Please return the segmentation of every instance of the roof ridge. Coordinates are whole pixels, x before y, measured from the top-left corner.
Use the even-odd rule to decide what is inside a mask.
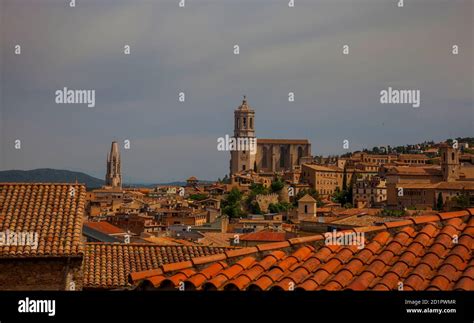
[[[122,246],[140,246],[161,247],[199,247],[220,248],[233,249],[236,247],[222,246],[218,246],[196,245],[167,245],[157,244],[138,242],[125,243],[119,242],[86,242],[85,245],[101,245]]]

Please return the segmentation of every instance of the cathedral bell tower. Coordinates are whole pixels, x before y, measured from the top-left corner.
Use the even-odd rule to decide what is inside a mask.
[[[255,112],[248,104],[245,95],[242,103],[234,112],[234,137],[236,141],[252,139],[256,144],[254,123],[255,117]],[[248,150],[231,150],[230,173],[231,175],[242,171],[253,170],[255,161],[256,154],[252,153]]]

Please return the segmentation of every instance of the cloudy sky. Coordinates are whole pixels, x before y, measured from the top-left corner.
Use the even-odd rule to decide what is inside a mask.
[[[406,0],[403,8],[397,8],[397,0],[296,0],[295,8],[289,8],[286,0],[186,0],[186,8],[178,8],[178,0],[99,0],[77,0],[76,8],[69,8],[67,0],[0,0],[0,145],[0,170],[14,169],[55,168],[83,171],[91,175],[104,178],[106,156],[112,141],[131,140],[131,149],[122,151],[122,170],[125,181],[156,182],[181,180],[193,175],[203,179],[216,179],[228,172],[230,153],[216,150],[216,139],[233,131],[233,110],[240,104],[244,93],[256,113],[256,131],[259,138],[306,138],[311,141],[313,154],[343,154],[342,141],[348,139],[352,150],[379,145],[395,145],[474,135],[474,119],[473,4],[472,0]],[[55,91],[66,87],[73,89],[95,89],[96,105],[93,109],[81,104],[55,104]],[[388,88],[421,90],[421,106],[380,104],[380,91]],[[184,104],[177,100],[181,90],[187,95]],[[124,45],[131,45],[131,55],[123,55]],[[451,55],[452,45],[459,45],[459,55]],[[288,92],[295,92],[295,103],[288,102]],[[342,45],[349,45],[349,55],[342,55]],[[21,45],[21,55],[14,55],[16,44]],[[21,150],[14,149],[14,142],[21,139]],[[240,55],[234,55],[233,47],[240,45]]]

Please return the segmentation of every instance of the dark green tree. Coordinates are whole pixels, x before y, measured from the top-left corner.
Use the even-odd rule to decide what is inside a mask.
[[[343,177],[342,190],[345,191],[347,190],[347,170],[345,166],[343,172]]]
[[[227,215],[232,218],[240,217],[244,214],[242,210],[241,205],[242,194],[237,188],[233,188],[222,202],[222,205],[223,213]]]
[[[440,191],[437,198],[436,209],[440,211],[443,209],[443,199],[442,194]]]
[[[281,191],[281,188],[282,190],[284,186],[284,182],[279,178],[272,182],[271,187],[272,188],[270,188],[273,193]]]

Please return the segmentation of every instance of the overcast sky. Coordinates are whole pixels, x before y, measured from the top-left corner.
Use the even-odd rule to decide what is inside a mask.
[[[233,112],[245,94],[256,113],[256,133],[259,138],[306,138],[311,141],[313,154],[343,154],[342,141],[348,139],[352,150],[379,145],[396,145],[474,135],[473,0],[406,0],[403,8],[397,8],[397,0],[296,0],[295,8],[288,8],[287,0],[186,0],[186,8],[178,8],[178,0],[160,1],[78,0],[75,8],[67,7],[67,0],[0,0],[0,30],[1,36],[0,69],[0,109],[1,143],[0,170],[17,169],[56,168],[83,171],[94,176],[104,178],[106,155],[113,140],[131,142],[131,150],[121,149],[123,179],[130,182],[159,182],[181,180],[193,175],[201,179],[217,179],[229,171],[229,153],[216,151],[216,138],[233,133]],[[388,88],[421,90],[421,106],[380,104],[380,91]],[[96,90],[96,106],[92,109],[83,104],[55,104],[55,91],[63,88]],[[186,93],[185,103],[177,102],[180,90]],[[123,55],[124,45],[131,45],[131,55]],[[459,55],[451,55],[452,45],[459,45]],[[295,103],[288,102],[288,92],[295,92]],[[21,44],[21,55],[14,55],[15,44]],[[234,44],[240,45],[240,55],[233,55]],[[15,139],[21,139],[21,150],[14,149]],[[342,47],[349,44],[349,55],[342,55]]]

